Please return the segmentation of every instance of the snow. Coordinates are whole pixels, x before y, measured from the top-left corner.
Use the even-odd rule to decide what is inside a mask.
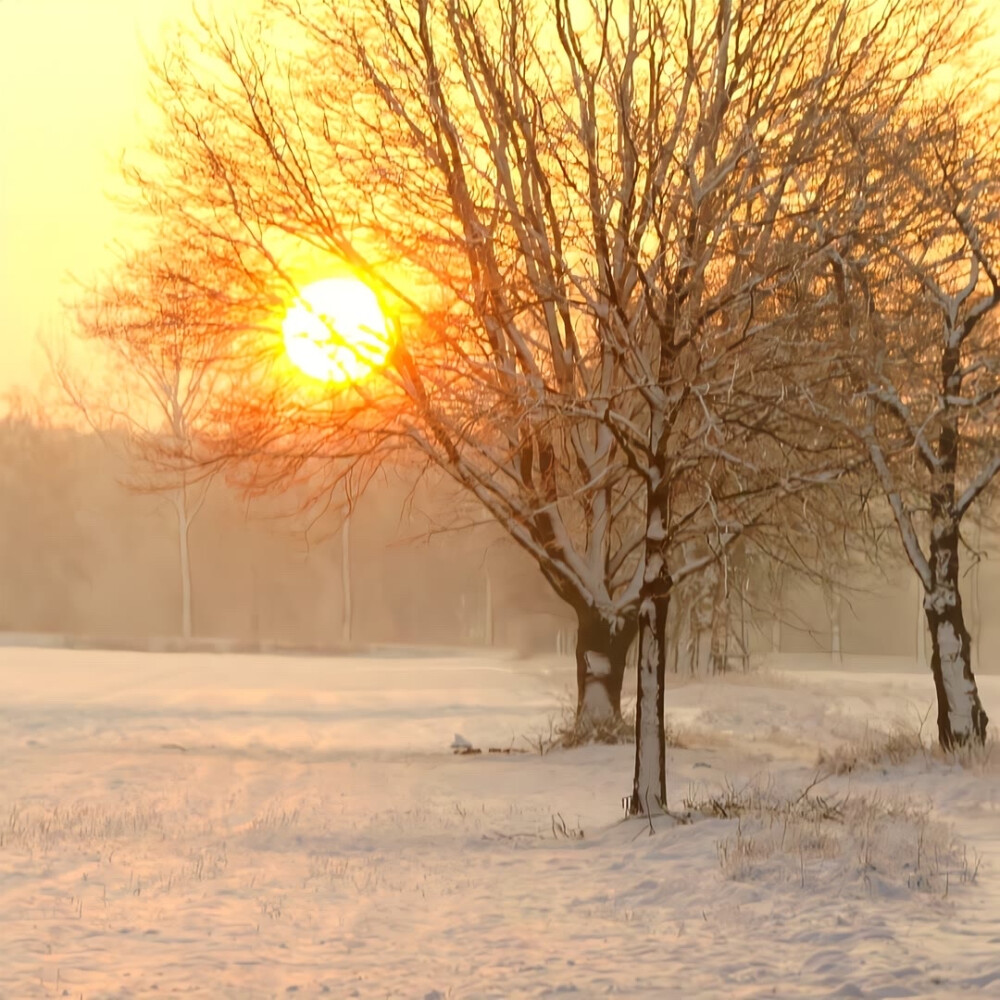
[[[943,682],[948,701],[950,726],[955,735],[966,740],[972,737],[972,726],[974,703],[974,687],[972,681],[965,676],[966,663],[962,653],[962,643],[951,623],[945,620],[940,622],[937,627],[938,645]]]
[[[611,665],[609,657],[607,655],[594,651],[587,651],[585,654],[588,673],[595,677],[607,677],[611,675]]]
[[[583,709],[584,713],[592,719],[608,719],[613,717],[613,707],[606,685],[595,678],[602,675],[594,674],[594,680],[589,676],[585,682],[584,690]],[[610,672],[610,663],[607,670]]]
[[[844,774],[818,775],[817,759],[894,727],[917,731],[934,697],[930,674],[872,661],[870,671],[781,670],[671,685],[666,695],[671,734],[684,745],[668,747],[669,808],[735,796],[779,804],[730,819],[699,814],[692,823],[621,819],[621,800],[631,786],[632,746],[507,754],[546,736],[574,681],[572,658],[530,661],[481,657],[335,659],[81,652],[0,648],[0,996],[26,1000],[38,997],[418,997],[940,997],[1000,995],[1000,763],[993,756],[962,766],[927,749],[900,763],[863,764]],[[787,809],[815,779],[807,801],[841,804],[843,822],[789,821]],[[1000,676],[982,676],[979,684],[987,708],[1000,702]],[[456,732],[483,753],[455,754],[448,744]]]

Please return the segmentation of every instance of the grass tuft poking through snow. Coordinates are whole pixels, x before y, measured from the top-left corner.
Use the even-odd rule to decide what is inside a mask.
[[[924,730],[928,715],[924,714],[916,726],[899,719],[888,731],[868,726],[860,737],[820,751],[816,762],[821,773],[828,775],[845,775],[861,770],[870,770],[890,766],[897,767],[918,759],[927,764],[934,760],[948,764],[956,765],[979,774],[986,774],[996,769],[1000,756],[995,754],[996,738],[990,735],[985,744],[972,743],[947,751],[942,750]]]
[[[936,755],[946,763],[956,764],[979,775],[994,774],[1000,772],[1000,753],[996,753],[997,739],[994,735],[988,735],[985,743],[981,744],[973,742],[949,751],[942,751],[939,747],[935,748]]]
[[[828,750],[821,750],[816,763],[823,773],[839,775],[848,774],[860,769],[872,769],[889,765],[898,766],[919,757],[926,761],[931,753],[931,745],[921,730],[898,722],[888,731],[867,727],[859,739],[846,742]]]
[[[754,780],[737,787],[727,781],[722,791],[711,794],[690,792],[683,805],[691,813],[736,821],[736,830],[716,843],[720,869],[727,879],[798,882],[801,888],[861,884],[869,895],[897,895],[903,889],[947,895],[953,884],[975,882],[979,872],[979,857],[970,855],[945,824],[931,818],[931,808],[906,797],[882,793],[821,795],[815,790],[826,779],[820,774],[797,795],[778,795],[771,786]]]

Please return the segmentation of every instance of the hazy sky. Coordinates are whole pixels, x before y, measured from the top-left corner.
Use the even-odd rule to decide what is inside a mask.
[[[34,384],[45,369],[44,357],[35,345],[38,332],[57,333],[66,327],[61,306],[75,291],[67,271],[85,280],[109,260],[107,246],[117,237],[127,236],[127,220],[105,195],[121,188],[117,164],[124,149],[141,141],[140,115],[149,112],[144,44],[157,49],[165,25],[191,15],[191,0],[0,0],[0,395],[13,385]]]

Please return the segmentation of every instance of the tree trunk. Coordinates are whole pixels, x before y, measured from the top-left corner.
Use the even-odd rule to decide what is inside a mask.
[[[710,662],[710,669],[713,674],[725,674],[728,669],[729,636],[730,614],[727,572],[729,568],[724,564],[715,566],[715,575],[711,625]]]
[[[667,565],[667,550],[662,505],[653,494],[647,500],[647,523],[645,539],[645,569],[639,597],[639,654],[637,670],[636,734],[633,791],[628,803],[628,815],[633,816],[648,815],[666,810],[666,783],[665,778],[666,756],[664,703],[667,621],[673,584]]]
[[[931,540],[931,566],[934,577],[934,587],[924,596],[924,606],[932,644],[931,668],[937,695],[939,744],[947,751],[975,742],[981,744],[985,742],[988,719],[980,701],[971,662],[971,638],[965,623],[958,583],[959,563],[957,522],[949,521],[934,523]]]
[[[628,650],[635,635],[636,625],[634,618],[610,619],[588,605],[576,608],[578,618],[576,653],[578,695],[576,719],[577,734],[584,737],[602,732],[610,733],[621,724],[621,693]]]
[[[646,595],[640,604],[639,621],[639,658],[637,672],[636,737],[633,790],[627,813],[632,816],[648,815],[666,809],[664,698],[666,651],[666,621],[669,608],[669,581],[660,580],[661,592]]]
[[[484,606],[484,619],[483,623],[484,635],[484,644],[489,647],[493,646],[494,642],[494,607],[493,598],[492,581],[488,567],[484,569],[485,575]]]
[[[350,514],[347,514],[342,525],[341,538],[341,558],[342,612],[341,635],[342,641],[349,644],[352,640],[353,625],[351,559],[350,548]]]
[[[959,444],[958,419],[952,411],[942,422],[938,442],[940,465],[930,497],[931,531],[929,550],[930,587],[925,586],[924,605],[932,642],[931,668],[938,700],[938,733],[940,746],[946,751],[973,743],[985,744],[988,718],[980,702],[971,659],[971,638],[965,623],[959,585],[959,516],[955,504]],[[960,396],[962,379],[960,347],[950,342],[941,360],[942,388],[946,397]]]
[[[838,663],[843,663],[841,623],[841,611],[842,601],[840,591],[836,583],[828,580],[823,586],[824,605],[827,613],[830,630],[831,644],[831,659]]]
[[[191,519],[188,513],[186,491],[182,488],[175,492],[174,503],[177,518],[181,609],[181,634],[184,639],[190,639],[193,633],[192,612],[192,597],[189,536]]]

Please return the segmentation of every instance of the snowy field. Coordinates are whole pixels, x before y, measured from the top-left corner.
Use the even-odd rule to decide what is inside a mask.
[[[658,997],[1000,997],[1000,751],[964,768],[914,744],[934,691],[923,672],[764,671],[745,677],[672,685],[668,693],[670,809],[692,821],[622,822],[620,804],[631,783],[632,747],[501,754],[488,749],[525,749],[545,738],[572,681],[571,662],[480,659],[331,659],[49,651],[9,648],[0,650],[0,993],[5,1000],[48,997],[365,998]],[[982,701],[1000,724],[1000,677],[981,677]],[[457,757],[448,747],[457,731],[484,753]]]

